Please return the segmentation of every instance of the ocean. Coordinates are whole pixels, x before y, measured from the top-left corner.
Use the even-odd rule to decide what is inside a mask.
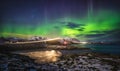
[[[76,54],[80,54],[95,52],[103,53],[116,55],[120,55],[120,45],[110,45],[106,44],[108,45],[103,44],[105,45],[101,44],[80,44],[75,46],[77,46],[77,47],[81,48],[85,47],[83,48],[91,48],[89,49],[74,49],[66,50],[68,49],[62,50],[56,49],[58,50],[50,49],[44,49],[30,50],[15,51],[11,53],[19,54],[23,55],[28,56],[33,59],[35,59],[36,62],[46,61],[50,60],[48,61],[57,61],[59,58],[60,57],[63,55],[66,55],[73,54],[71,55]]]
[[[115,54],[120,55],[120,44],[89,44],[85,45],[81,45],[88,48],[91,48],[93,50],[91,51],[97,52],[111,54]]]

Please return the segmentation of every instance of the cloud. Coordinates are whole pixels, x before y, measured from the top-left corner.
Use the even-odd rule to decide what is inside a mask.
[[[100,41],[120,41],[120,30],[119,29],[115,29],[115,30],[106,31],[102,31],[102,33],[96,34],[90,34],[84,36],[87,38],[92,38],[89,40]],[[100,32],[98,31],[92,31],[95,32]]]
[[[72,22],[68,22],[66,26],[70,28],[78,28],[85,25],[81,24],[77,24]]]
[[[103,33],[103,31],[98,31],[94,30],[96,31],[89,31],[92,33]]]
[[[80,31],[84,31],[85,28],[81,27],[76,30]]]
[[[95,33],[97,34],[89,34],[85,35],[85,37],[90,38],[96,38],[99,37],[97,38],[102,37],[106,38],[110,37],[114,38],[119,36],[120,35],[120,31],[116,30],[112,30],[108,31],[90,31]]]
[[[113,29],[115,30],[105,31],[104,32],[104,33],[109,34],[120,32],[120,29]]]
[[[108,35],[109,34],[113,34],[117,32],[120,32],[120,30],[118,29],[113,29],[115,30],[111,30],[101,31],[95,31],[97,30],[93,31],[89,31],[92,33],[94,33],[99,34],[97,33],[101,34],[105,34]]]
[[[65,26],[68,26],[70,28],[76,28],[80,26],[81,25],[70,22],[67,22],[69,23]]]
[[[85,36],[82,34],[78,34],[78,35],[75,36],[77,37]]]
[[[104,36],[106,34],[88,34],[86,35],[85,36],[85,37],[90,38],[94,38]]]
[[[69,28],[78,28],[82,26],[86,26],[83,24],[82,24],[71,22],[61,22],[59,23],[63,24]]]

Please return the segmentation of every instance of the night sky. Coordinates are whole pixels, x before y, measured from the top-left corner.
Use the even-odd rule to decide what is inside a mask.
[[[57,37],[71,37],[80,39],[82,41],[92,40],[97,41],[119,41],[120,31],[120,1],[118,0],[0,0],[0,36],[7,37],[26,37],[35,36],[52,37],[50,38]]]

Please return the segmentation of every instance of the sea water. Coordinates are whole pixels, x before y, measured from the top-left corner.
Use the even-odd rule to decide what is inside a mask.
[[[120,44],[86,44],[88,45],[84,45],[84,47],[91,48],[93,50],[91,51],[103,53],[115,54],[120,55]]]

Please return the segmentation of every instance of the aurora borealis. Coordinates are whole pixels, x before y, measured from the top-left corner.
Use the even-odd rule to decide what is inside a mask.
[[[119,0],[1,0],[0,3],[0,36],[8,37],[9,36],[18,36],[22,37],[27,36],[36,36],[55,37],[74,37],[84,41],[85,40],[104,40],[104,41],[108,40],[112,41],[115,40],[119,40],[120,32],[120,27],[119,29],[120,23],[120,9]]]

